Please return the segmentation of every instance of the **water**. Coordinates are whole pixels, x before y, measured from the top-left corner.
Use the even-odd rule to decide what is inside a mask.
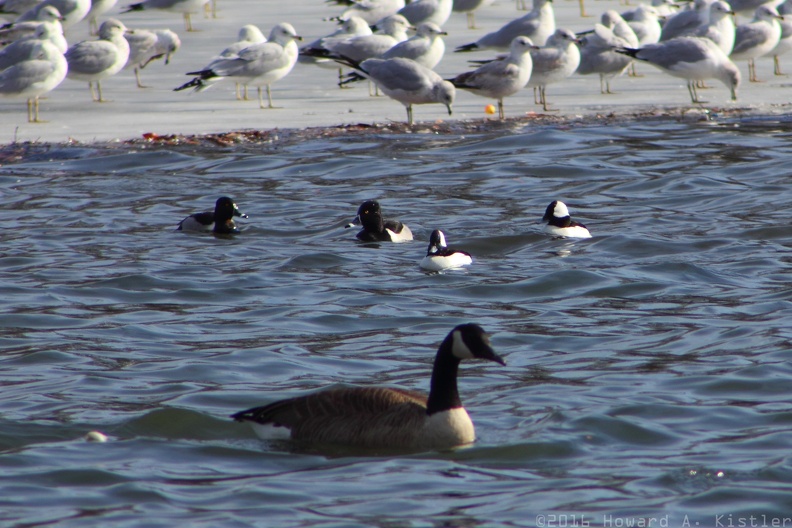
[[[185,146],[168,148],[6,147],[2,155],[13,161],[0,168],[2,241],[1,278],[0,523],[7,526],[315,526],[328,527],[619,526],[650,521],[677,526],[737,526],[739,522],[782,522],[792,513],[792,461],[790,223],[792,152],[789,122],[760,121],[711,123],[656,121],[412,135],[352,135],[231,148]],[[455,324],[476,321],[493,334],[493,344],[509,365],[469,363],[461,370],[460,391],[480,436],[474,447],[445,452],[377,453],[258,440],[247,426],[227,419],[235,411],[339,383],[390,385],[425,390],[436,345]],[[380,198],[385,214],[406,221],[420,240],[410,244],[361,247],[344,226],[366,198]],[[231,195],[249,218],[236,238],[186,234],[172,230],[187,213],[209,208],[223,194]],[[450,243],[475,255],[469,270],[430,275],[417,268],[432,228],[443,228]],[[574,242],[544,237],[539,220],[551,200],[562,198],[595,238]],[[93,429],[111,437],[104,445],[82,440]]]

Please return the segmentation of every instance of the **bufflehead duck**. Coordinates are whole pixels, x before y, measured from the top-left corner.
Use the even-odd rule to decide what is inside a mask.
[[[187,217],[179,223],[177,230],[207,232],[212,231],[219,234],[230,234],[239,232],[233,220],[234,215],[247,219],[248,215],[241,213],[237,206],[230,197],[221,197],[216,202],[214,212],[208,211],[194,214]]]
[[[442,342],[435,357],[428,396],[419,392],[387,387],[350,387],[329,389],[304,396],[277,401],[268,405],[247,410],[231,415],[238,422],[251,422],[255,432],[266,439],[272,427],[284,427],[290,430],[290,437],[295,440],[374,448],[408,448],[441,449],[470,443],[475,440],[474,426],[461,402],[457,388],[457,373],[460,361],[464,359],[484,359],[505,365],[504,361],[491,347],[488,334],[478,325],[471,323],[456,326]]]
[[[413,240],[413,236],[408,226],[396,220],[383,220],[380,207],[378,202],[374,200],[367,200],[361,204],[358,210],[356,218],[351,223],[346,226],[347,228],[357,225],[362,225],[363,229],[355,236],[360,240],[366,242],[379,242],[384,241],[401,242]]]
[[[472,264],[472,259],[471,255],[463,251],[447,248],[446,241],[443,232],[439,230],[434,230],[431,234],[427,254],[420,262],[420,267],[426,270],[437,271],[465,266]]]
[[[549,222],[545,227],[545,232],[556,237],[581,238],[591,238],[592,236],[586,226],[571,219],[566,205],[560,201],[554,201],[548,205],[542,221]]]

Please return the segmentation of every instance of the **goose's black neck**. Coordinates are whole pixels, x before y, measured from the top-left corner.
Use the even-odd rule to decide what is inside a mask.
[[[431,415],[435,413],[462,407],[457,386],[457,377],[460,360],[452,352],[453,337],[449,334],[440,346],[435,359],[430,384],[430,391],[427,406],[427,414]]]

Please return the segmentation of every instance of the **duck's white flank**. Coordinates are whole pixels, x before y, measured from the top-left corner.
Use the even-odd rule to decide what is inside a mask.
[[[559,227],[551,225],[545,225],[545,232],[553,236],[569,238],[592,238],[592,236],[586,227],[579,226]]]
[[[402,224],[402,228],[400,232],[396,233],[391,230],[386,228],[386,232],[390,235],[392,242],[405,242],[413,240],[413,235],[411,231],[407,225]]]
[[[440,271],[448,269],[459,268],[472,264],[472,259],[470,256],[463,253],[455,253],[449,256],[425,256],[420,263],[420,267],[428,271]]]
[[[208,232],[212,231],[214,226],[214,222],[208,224],[204,224],[200,223],[197,219],[192,216],[189,216],[181,222],[181,229],[185,231],[191,231]]]

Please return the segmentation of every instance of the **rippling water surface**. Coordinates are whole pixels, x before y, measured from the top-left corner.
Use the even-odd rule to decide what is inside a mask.
[[[767,523],[792,517],[792,330],[792,229],[792,143],[787,123],[656,123],[529,128],[471,134],[377,135],[320,139],[243,149],[54,148],[0,168],[2,247],[0,262],[0,524],[35,526],[586,526],[620,526],[652,520],[680,526],[735,526],[753,516]],[[338,383],[383,384],[426,390],[435,348],[452,326],[472,320],[484,326],[509,365],[463,364],[459,389],[480,437],[473,447],[444,452],[370,453],[260,441],[246,425],[229,421],[231,412]],[[378,198],[386,214],[408,222],[419,241],[370,247],[359,245],[345,225],[367,198]],[[250,216],[233,239],[175,232],[177,222],[189,213],[209,208],[226,193]],[[433,228],[443,228],[451,244],[473,253],[475,262],[467,271],[427,274],[417,267]],[[543,236],[539,220],[551,200],[562,199],[595,236],[575,243]],[[93,429],[111,437],[104,445],[82,440]]]

